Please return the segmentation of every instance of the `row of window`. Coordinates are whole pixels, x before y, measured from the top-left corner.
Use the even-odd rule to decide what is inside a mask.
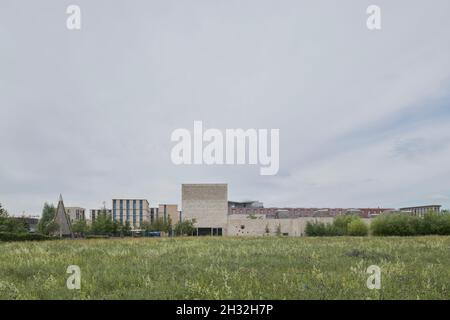
[[[141,224],[143,220],[143,200],[139,200],[133,199],[133,200],[125,200],[126,206],[126,221],[130,221],[130,202],[132,201],[133,211],[133,221],[135,222],[137,221],[136,216],[136,207],[137,201],[139,201],[139,219]],[[123,204],[124,200],[122,198],[120,201],[119,199],[120,213],[120,222],[123,223],[123,211],[124,209]],[[113,200],[113,220],[117,220],[117,200]]]

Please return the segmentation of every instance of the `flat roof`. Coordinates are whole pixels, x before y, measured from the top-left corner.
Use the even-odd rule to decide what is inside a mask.
[[[400,208],[400,210],[408,209],[419,208],[437,207],[441,207],[441,205],[424,205],[420,206],[416,206],[406,207]]]

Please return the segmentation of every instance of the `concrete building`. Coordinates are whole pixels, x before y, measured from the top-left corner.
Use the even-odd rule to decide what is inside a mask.
[[[84,220],[85,220],[85,208],[79,207],[66,207],[66,213],[68,216],[72,224],[73,223],[77,221]]]
[[[149,202],[145,199],[112,199],[112,218],[114,221],[118,221],[122,224],[124,224],[128,221],[131,226],[133,230],[139,229],[141,225],[144,221],[150,221],[150,207]]]
[[[229,235],[233,236],[244,235],[252,236],[270,234],[275,234],[279,228],[282,234],[292,236],[303,236],[307,221],[319,221],[324,223],[331,222],[336,217],[341,215],[358,214],[366,223],[370,223],[371,218],[383,213],[392,212],[391,208],[279,208],[275,207],[269,208],[264,208],[262,202],[256,201],[247,201],[239,202],[227,200],[227,184],[182,184],[182,199],[183,219],[195,219],[198,235]],[[161,206],[158,211],[161,212]]]
[[[374,217],[380,214],[394,211],[394,209],[388,208],[315,208],[279,208],[275,207],[267,208],[233,207],[228,207],[228,215],[263,215],[267,218],[280,219],[308,217],[335,217],[341,215],[356,214],[364,218]]]
[[[263,215],[252,216],[236,215],[230,215],[228,218],[228,236],[251,236],[276,235],[279,228],[281,234],[287,236],[305,236],[305,229],[308,221],[319,221],[325,223],[331,223],[334,219],[334,217],[309,217],[287,218],[267,218]],[[371,220],[370,218],[361,218],[366,224],[370,224]]]
[[[112,216],[112,210],[110,209],[90,209],[90,218],[91,222],[94,222],[96,218],[101,213],[104,211],[106,211],[106,213]]]
[[[198,235],[227,235],[228,215],[228,191],[227,184],[182,184],[182,203],[183,219],[195,219],[197,229],[196,231]]]
[[[426,206],[422,206],[408,207],[400,208],[400,211],[405,212],[407,212],[411,213],[415,215],[423,216],[425,213],[430,212],[440,212],[441,205],[424,205]]]
[[[158,209],[157,211],[157,215],[158,217],[163,219],[163,221],[167,222],[170,217],[172,224],[173,225],[174,225],[180,221],[180,213],[178,210],[178,205],[174,204],[160,204]]]

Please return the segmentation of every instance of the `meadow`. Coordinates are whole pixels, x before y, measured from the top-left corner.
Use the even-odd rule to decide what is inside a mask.
[[[210,238],[144,238],[69,240],[0,243],[0,299],[450,299],[450,236],[431,236],[427,237],[306,237]],[[78,265],[81,269],[81,290],[68,290],[65,281],[71,275],[66,272],[68,265]],[[369,276],[365,271],[371,264],[381,267],[381,289],[369,290],[365,284]]]

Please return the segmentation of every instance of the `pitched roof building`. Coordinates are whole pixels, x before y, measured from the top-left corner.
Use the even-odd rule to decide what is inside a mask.
[[[62,237],[72,237],[73,235],[71,228],[71,225],[70,220],[67,215],[65,209],[62,197],[62,195],[60,195],[58,203],[56,210],[55,216],[53,221],[57,224],[58,228],[53,232],[53,236],[54,235]]]

